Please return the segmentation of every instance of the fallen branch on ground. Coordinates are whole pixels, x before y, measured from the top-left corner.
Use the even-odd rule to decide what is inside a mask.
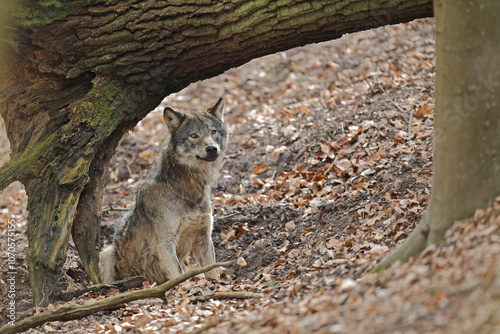
[[[211,299],[237,299],[258,298],[263,298],[264,294],[259,293],[255,293],[244,291],[235,291],[231,292],[214,292],[193,297],[188,298],[193,302],[205,301]]]
[[[158,286],[146,289],[128,292],[93,302],[81,305],[64,305],[55,309],[42,312],[18,321],[12,326],[6,326],[0,329],[0,334],[16,333],[39,326],[50,321],[68,321],[82,318],[97,312],[121,307],[126,303],[136,300],[150,298],[160,298],[166,302],[165,292],[192,277],[220,266],[228,266],[233,262],[227,262],[216,263],[200,268],[194,268],[173,279]]]
[[[148,280],[144,277],[137,276],[135,277],[131,277],[115,282],[111,284],[101,284],[95,285],[78,290],[65,292],[60,294],[56,296],[56,299],[65,302],[67,302],[86,293],[90,292],[94,292],[100,295],[105,294],[108,289],[113,288],[117,289],[121,292],[124,292],[134,288],[139,288],[143,286],[143,282]]]
[[[244,291],[221,291],[217,292],[213,292],[205,294],[198,296],[193,296],[182,298],[177,298],[176,301],[181,301],[187,299],[191,302],[195,303],[198,302],[206,301],[210,299],[218,300],[227,299],[239,299],[260,298],[264,298],[265,295],[260,293],[255,293]],[[149,299],[147,300],[137,301],[130,303],[133,305],[154,305],[160,302],[156,299]]]

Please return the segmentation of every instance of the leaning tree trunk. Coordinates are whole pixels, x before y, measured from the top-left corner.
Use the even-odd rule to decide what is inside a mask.
[[[434,142],[434,170],[432,192],[427,210],[418,226],[402,245],[380,263],[377,269],[384,269],[397,260],[404,261],[423,250],[428,245],[438,242],[445,232],[454,222],[470,217],[476,208],[485,207],[500,191],[500,29],[498,29],[498,18],[500,14],[500,2],[496,0],[440,0],[435,2],[436,32],[436,72]]]
[[[234,0],[230,1],[84,0],[53,1],[25,0],[25,6],[16,11],[22,25],[7,38],[12,50],[2,70],[1,109],[12,149],[11,160],[0,170],[0,190],[16,179],[22,181],[28,193],[29,231],[28,265],[35,304],[45,306],[56,288],[61,268],[65,260],[69,236],[71,231],[84,266],[91,279],[98,283],[99,213],[107,166],[122,136],[166,96],[183,88],[192,82],[213,76],[260,56],[313,42],[318,42],[337,38],[345,33],[432,15],[432,0],[382,0],[304,1]]]

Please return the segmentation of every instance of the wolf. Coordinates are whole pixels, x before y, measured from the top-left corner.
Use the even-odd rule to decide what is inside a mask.
[[[102,282],[107,283],[133,276],[143,276],[151,281],[159,284],[181,275],[186,268],[188,259],[191,253],[202,267],[215,262],[215,252],[211,236],[213,224],[211,197],[211,188],[215,183],[222,164],[227,145],[228,131],[224,121],[224,101],[221,97],[215,104],[191,114],[178,112],[168,107],[164,109],[163,117],[169,133],[161,143],[159,153],[144,183],[139,187],[135,205],[120,221],[116,229],[113,242],[101,251],[99,267]],[[219,280],[219,274],[215,268],[205,274],[210,278]]]

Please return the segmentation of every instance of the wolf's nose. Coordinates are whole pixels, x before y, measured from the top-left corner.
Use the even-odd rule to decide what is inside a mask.
[[[211,145],[206,147],[206,153],[210,155],[214,155],[218,153],[218,148],[215,146],[214,146]]]

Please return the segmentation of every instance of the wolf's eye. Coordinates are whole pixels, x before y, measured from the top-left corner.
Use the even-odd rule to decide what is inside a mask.
[[[212,131],[211,129],[211,134],[213,134],[217,133],[217,132],[214,128]]]
[[[189,137],[194,138],[198,138],[198,135],[195,133],[193,133],[189,135],[191,136]]]

